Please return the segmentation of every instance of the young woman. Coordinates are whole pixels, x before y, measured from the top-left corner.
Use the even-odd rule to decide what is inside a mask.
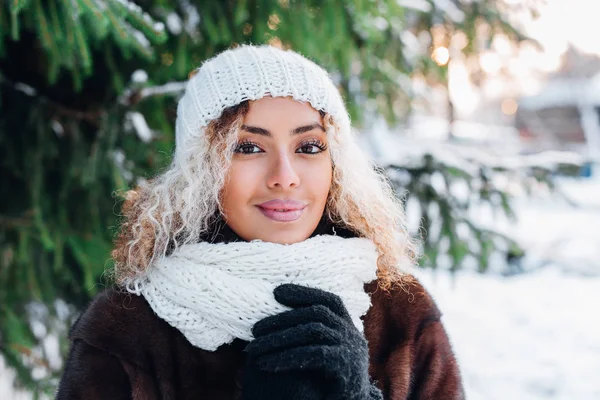
[[[377,173],[354,140],[347,112],[338,90],[323,69],[297,53],[266,46],[243,46],[224,52],[204,63],[190,80],[178,107],[175,156],[169,170],[129,193],[123,207],[124,221],[113,252],[116,285],[95,299],[70,330],[71,347],[57,399],[305,399],[464,399],[459,369],[433,299],[409,273],[414,255],[401,206],[383,177]]]

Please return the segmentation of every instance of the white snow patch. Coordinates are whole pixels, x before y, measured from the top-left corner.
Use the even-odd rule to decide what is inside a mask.
[[[170,95],[174,94],[176,95],[182,93],[185,89],[187,82],[170,82],[163,85],[151,87],[143,88],[140,93],[141,99],[149,96],[160,95]]]
[[[186,32],[193,38],[199,38],[199,31],[198,27],[201,21],[201,17],[196,6],[192,5],[189,0],[180,0],[180,6],[184,11],[183,13],[185,17],[184,22],[184,28]]]
[[[0,357],[0,399],[23,400],[28,400],[32,399],[32,395],[28,392],[23,390],[14,388],[11,383],[15,380],[15,375],[14,371],[8,368],[3,357]]]
[[[144,48],[148,50],[151,50],[151,44],[147,37],[141,32],[133,27],[129,26],[131,32],[133,36],[140,45]]]
[[[139,112],[128,112],[127,117],[131,122],[139,138],[145,143],[147,143],[152,140],[153,134],[146,121],[144,116]]]
[[[416,11],[425,12],[425,13],[431,11],[431,4],[425,0],[397,0],[397,4],[405,8],[411,9]]]
[[[14,85],[15,89],[16,89],[24,93],[29,96],[33,96],[32,97],[37,95],[37,93],[36,89],[31,86],[24,83],[19,82]]]
[[[181,34],[181,33],[183,29],[183,24],[181,19],[177,13],[173,12],[172,12],[167,15],[166,20],[167,25],[168,29],[172,34],[177,35]]]
[[[64,135],[64,128],[62,124],[57,120],[56,119],[52,119],[51,122],[51,126],[57,137],[63,137]]]
[[[389,26],[389,25],[388,21],[384,18],[380,16],[379,16],[375,18],[373,22],[376,29],[382,31],[386,30]]]
[[[135,70],[131,78],[134,83],[146,83],[148,80],[148,75],[146,71],[142,70]]]

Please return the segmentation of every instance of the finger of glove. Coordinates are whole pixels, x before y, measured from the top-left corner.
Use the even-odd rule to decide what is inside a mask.
[[[342,343],[343,338],[341,333],[330,328],[319,322],[313,322],[308,324],[298,326],[273,333],[268,335],[262,336],[249,343],[246,347],[246,351],[252,356],[257,357],[278,352],[282,350],[311,345],[330,345]]]
[[[298,347],[281,352],[262,356],[256,359],[256,363],[262,370],[273,372],[296,371],[302,370],[305,371],[318,371],[325,374],[336,369],[336,351],[339,351],[339,346],[334,346],[313,345],[309,346]]]
[[[253,326],[252,331],[255,338],[256,338],[296,326],[313,322],[317,322],[336,330],[342,331],[345,325],[344,321],[327,307],[320,305],[307,307],[289,310],[263,319],[259,321]]]
[[[282,304],[293,308],[304,307],[315,305],[322,305],[328,308],[336,314],[346,319],[350,319],[348,312],[340,297],[332,293],[315,288],[311,288],[294,284],[283,284],[278,286],[274,290],[274,295],[276,300]]]

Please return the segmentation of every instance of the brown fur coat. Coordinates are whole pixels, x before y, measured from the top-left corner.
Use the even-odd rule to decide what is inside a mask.
[[[241,398],[242,388],[240,383],[243,372],[245,342],[237,340],[212,352],[193,347],[180,332],[155,315],[143,297],[107,290],[94,300],[72,328],[70,336],[72,344],[57,396],[58,400],[132,399],[136,400],[181,399],[233,400]],[[431,297],[416,280],[402,288],[397,288],[388,293],[382,292],[374,281],[364,287],[371,295],[372,305],[364,318],[365,334],[369,344],[371,377],[383,391],[385,399],[446,400],[465,399],[458,366],[445,331],[440,320],[440,313]]]

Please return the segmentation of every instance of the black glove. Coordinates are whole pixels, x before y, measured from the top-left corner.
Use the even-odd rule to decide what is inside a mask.
[[[246,348],[248,354],[262,371],[275,374],[300,373],[312,373],[315,380],[314,384],[322,390],[326,399],[362,400],[376,400],[383,398],[382,394],[370,381],[368,371],[369,362],[367,342],[362,334],[357,330],[339,296],[324,291],[291,284],[284,284],[275,289],[274,294],[277,301],[294,309],[262,320],[255,324],[253,331],[255,339]]]
[[[247,355],[243,378],[242,397],[245,400],[325,400],[326,396],[323,379],[318,376],[315,372],[305,371],[296,371],[274,372],[261,370],[257,365],[255,356]]]

